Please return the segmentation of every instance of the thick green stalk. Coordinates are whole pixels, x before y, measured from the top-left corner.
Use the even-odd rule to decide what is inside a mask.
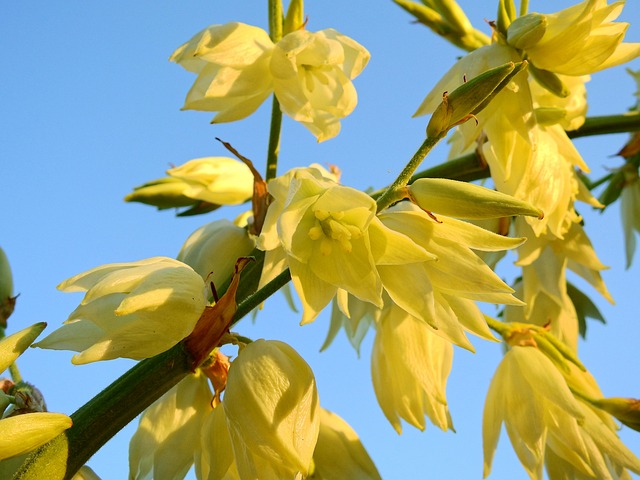
[[[377,210],[379,212],[402,198],[398,196],[401,188],[407,185],[417,168],[434,146],[448,133],[445,131],[434,137],[428,136],[410,160],[396,179],[377,200]]]
[[[583,126],[575,130],[567,132],[570,139],[596,135],[607,134],[631,132],[640,130],[640,112],[635,111],[627,113],[616,115],[588,117]]]

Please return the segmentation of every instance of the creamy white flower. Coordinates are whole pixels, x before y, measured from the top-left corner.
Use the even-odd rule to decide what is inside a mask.
[[[226,122],[242,119],[254,112],[273,91],[284,113],[301,122],[320,142],[335,136],[340,132],[340,120],[352,112],[357,102],[357,94],[351,82],[367,65],[370,55],[365,48],[353,40],[331,29],[313,32],[300,29],[287,34],[275,46],[264,30],[240,23],[209,26],[173,53],[171,60],[198,74],[197,79],[187,97],[184,108],[219,112],[214,118],[213,122]]]
[[[434,334],[432,329],[424,322],[410,315],[392,303],[383,313],[378,324],[371,359],[372,380],[377,399],[385,416],[398,433],[402,433],[401,418],[422,431],[426,428],[425,415],[434,424],[443,430],[454,429],[446,400],[446,382],[451,369],[453,357],[453,347],[451,343]]]
[[[86,291],[85,297],[63,326],[35,345],[41,348],[70,350],[80,352],[72,358],[72,363],[79,364],[122,357],[136,359],[149,358],[170,348],[190,334],[206,306],[204,281],[192,268],[179,261],[164,257],[156,257],[135,262],[103,265],[70,278],[57,286],[60,290],[68,292]]]
[[[193,464],[194,460],[200,453],[200,432],[204,421],[212,410],[211,401],[213,395],[207,383],[207,378],[198,370],[194,375],[189,375],[147,408],[141,416],[138,428],[131,439],[129,447],[129,479],[141,480],[183,478]]]
[[[313,372],[303,359],[287,344],[277,341],[258,340],[244,347],[231,364],[223,403],[237,467],[241,478],[271,479],[292,478],[299,474],[304,477],[308,474],[319,431],[319,400]]]
[[[535,45],[527,47],[524,52],[537,68],[548,70],[555,73],[575,76],[588,74],[628,62],[640,55],[640,43],[622,43],[629,24],[622,22],[612,22],[620,15],[625,3],[618,1],[608,6],[607,0],[585,0],[578,4],[553,14],[545,15],[547,23],[545,33]]]

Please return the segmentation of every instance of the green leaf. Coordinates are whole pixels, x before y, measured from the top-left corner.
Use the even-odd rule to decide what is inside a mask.
[[[579,332],[581,337],[586,339],[586,333],[587,327],[586,318],[591,318],[599,321],[606,325],[606,321],[601,313],[589,297],[570,283],[567,281],[567,293],[574,305],[578,317],[579,327]]]

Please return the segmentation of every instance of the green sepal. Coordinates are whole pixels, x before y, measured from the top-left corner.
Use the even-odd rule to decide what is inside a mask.
[[[540,69],[531,64],[530,64],[529,68],[532,75],[537,82],[543,87],[553,94],[559,97],[564,98],[568,97],[570,93],[569,89],[564,84],[556,74],[547,70]]]

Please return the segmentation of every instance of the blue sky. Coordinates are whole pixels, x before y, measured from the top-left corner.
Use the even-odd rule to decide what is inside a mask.
[[[214,136],[227,140],[258,166],[264,161],[267,143],[270,101],[249,119],[233,124],[210,126],[211,113],[179,111],[194,76],[167,61],[173,50],[209,24],[237,21],[266,27],[266,1],[229,2],[192,0],[170,1],[48,2],[37,0],[4,5],[0,33],[5,53],[0,120],[1,204],[3,211],[0,244],[10,259],[19,300],[8,331],[12,332],[38,321],[49,322],[48,332],[64,321],[82,297],[54,290],[63,279],[100,264],[136,260],[158,255],[175,256],[189,234],[204,223],[223,216],[234,217],[237,210],[217,212],[206,217],[175,218],[172,212],[121,201],[134,186],[162,176],[169,165],[204,156],[227,155]],[[373,54],[370,64],[355,82],[360,105],[344,122],[341,135],[320,145],[304,128],[285,117],[282,134],[280,171],[314,162],[337,164],[343,170],[342,183],[361,189],[389,184],[422,141],[427,118],[410,118],[428,91],[461,53],[419,25],[390,1],[307,1],[308,29],[334,28],[362,43]],[[480,478],[482,473],[481,414],[488,383],[501,356],[501,346],[474,339],[475,355],[457,348],[447,393],[457,433],[445,433],[430,425],[424,433],[407,426],[399,437],[385,420],[375,400],[369,370],[372,335],[366,337],[359,360],[342,334],[329,350],[319,355],[329,322],[326,313],[310,326],[298,327],[299,315],[290,312],[278,295],[269,301],[253,326],[247,319],[236,327],[244,336],[285,340],[299,351],[315,371],[322,405],[340,414],[355,428],[385,478],[405,478],[423,474],[430,478]],[[589,324],[588,341],[580,344],[580,356],[608,396],[640,396],[636,347],[640,334],[636,304],[639,261],[625,272],[618,205],[599,215],[582,205],[586,228],[602,261],[612,268],[603,274],[617,306],[610,306],[583,282],[575,282],[598,303],[609,324]],[[28,350],[18,363],[25,378],[42,389],[50,409],[70,414],[134,364],[125,360],[73,367],[70,352]],[[591,115],[621,113],[634,103],[635,84],[622,67],[594,75],[588,86]],[[103,479],[126,478],[128,441],[135,428],[136,420],[88,462]],[[594,171],[601,172],[622,164],[614,155],[628,136],[613,135],[594,139],[579,139],[576,145]],[[525,478],[503,434],[491,478]],[[494,18],[495,2],[461,1],[475,26],[489,33],[485,20]],[[636,454],[640,454],[639,436],[623,428],[621,435]],[[640,19],[639,2],[628,2],[621,20]],[[531,1],[531,11],[559,8],[569,2]],[[423,165],[434,165],[444,161],[447,146],[441,144]],[[640,42],[640,24],[630,26],[627,39]],[[639,59],[629,66],[640,70]]]

